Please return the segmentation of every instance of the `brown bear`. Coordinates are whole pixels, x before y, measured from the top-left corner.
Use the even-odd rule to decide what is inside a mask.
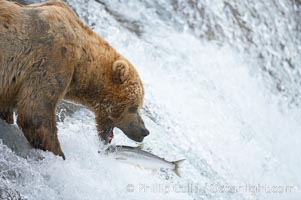
[[[112,139],[114,126],[120,128],[130,139],[140,142],[149,134],[139,113],[143,103],[144,91],[140,77],[131,63],[114,49],[102,38],[81,22],[74,12],[64,2],[47,2],[25,6],[17,3],[0,0],[0,117],[9,123],[13,121],[13,111],[17,112],[17,123],[32,147],[50,151],[65,158],[60,146],[57,136],[55,110],[60,100],[65,99],[83,104],[95,113],[97,128],[100,138],[108,143]]]

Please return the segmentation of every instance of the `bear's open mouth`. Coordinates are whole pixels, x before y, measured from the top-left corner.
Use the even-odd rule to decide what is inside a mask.
[[[113,128],[109,128],[111,129],[106,130],[104,136],[105,141],[106,145],[107,143],[111,143],[112,140],[114,136],[113,132]]]

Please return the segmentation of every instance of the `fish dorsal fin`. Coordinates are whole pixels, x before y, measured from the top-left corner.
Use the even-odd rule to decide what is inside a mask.
[[[142,143],[143,144],[139,144],[136,148],[140,149],[141,151],[144,147],[144,144]]]

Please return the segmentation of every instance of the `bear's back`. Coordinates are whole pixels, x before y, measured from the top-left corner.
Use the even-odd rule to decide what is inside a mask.
[[[24,81],[28,81],[33,73],[38,70],[47,62],[48,68],[58,68],[56,69],[49,69],[46,71],[56,71],[61,70],[65,66],[72,66],[77,58],[76,51],[76,46],[78,46],[80,40],[79,35],[83,36],[83,24],[79,21],[77,16],[73,12],[66,4],[59,2],[48,2],[26,6],[11,2],[4,1],[0,1],[0,100],[3,104],[3,99],[10,102],[17,94]]]

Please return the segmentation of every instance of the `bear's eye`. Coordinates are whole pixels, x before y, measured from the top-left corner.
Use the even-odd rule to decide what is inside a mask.
[[[136,113],[138,109],[138,107],[136,106],[133,106],[129,107],[128,111],[131,113]]]

